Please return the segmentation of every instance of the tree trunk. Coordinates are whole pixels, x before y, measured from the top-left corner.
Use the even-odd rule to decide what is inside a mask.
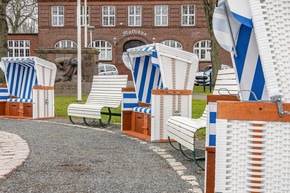
[[[212,22],[213,14],[215,6],[215,4],[213,0],[201,0],[203,1],[204,9],[206,17],[207,24],[208,28],[208,33],[210,34],[211,40],[211,53],[212,71],[212,79],[213,87],[215,84],[218,71],[221,67],[220,58],[219,51],[220,53],[220,46],[215,38],[213,31]]]
[[[8,3],[11,0],[1,0],[0,3],[0,58],[7,56],[8,52],[7,38],[8,32],[8,28],[6,18],[6,7]],[[2,70],[0,70],[0,84],[4,84],[5,82],[5,78],[4,74]]]

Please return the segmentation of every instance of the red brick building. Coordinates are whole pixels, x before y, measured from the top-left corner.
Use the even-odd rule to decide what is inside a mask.
[[[33,51],[38,48],[38,35],[37,33],[31,34],[26,34],[18,33],[16,34],[9,34],[8,37],[8,45],[9,49],[8,56],[13,57],[18,56],[16,57],[23,56],[34,56],[37,54]]]
[[[141,1],[133,0],[129,1],[121,0],[87,0],[87,21],[89,26],[93,26],[94,30],[91,33],[88,29],[87,35],[88,47],[95,47],[100,50],[99,61],[102,63],[111,63],[116,65],[122,75],[130,73],[123,64],[122,59],[122,53],[128,48],[145,44],[156,42],[162,43],[191,52],[195,52],[200,57],[200,68],[210,64],[210,38],[207,31],[206,20],[202,3],[200,0],[175,0],[177,1],[166,0],[152,1],[154,0]],[[38,0],[39,21],[38,42],[38,48],[67,47],[72,47],[76,46],[77,40],[77,0]],[[82,46],[85,46],[84,35],[85,14],[84,2],[82,1],[81,13],[82,33]],[[222,57],[222,63],[231,65],[230,55],[223,51],[221,54],[226,54],[226,57]]]

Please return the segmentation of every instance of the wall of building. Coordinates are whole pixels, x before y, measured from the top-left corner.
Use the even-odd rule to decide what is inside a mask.
[[[11,40],[30,40],[30,55],[32,56],[36,56],[36,54],[34,50],[38,48],[39,44],[38,43],[38,35],[37,33],[33,34],[21,34],[23,33],[11,34],[12,33],[8,34],[8,38],[6,39]]]
[[[112,61],[101,61],[99,62],[111,63],[115,64],[121,74],[130,74],[130,72],[125,66],[122,61],[123,45],[130,40],[139,40],[147,44],[154,42],[161,42],[165,40],[174,40],[180,42],[182,45],[182,49],[193,53],[193,48],[195,43],[201,40],[209,40],[210,38],[207,31],[206,20],[202,3],[200,0],[182,0],[170,1],[172,0],[154,1],[150,0],[144,1],[127,1],[121,0],[117,1],[101,0],[96,1],[88,0],[88,5],[90,9],[90,25],[94,26],[95,28],[92,35],[92,40],[105,40],[109,42],[113,45],[113,57]],[[71,40],[77,43],[76,0],[65,0],[61,1],[53,0],[39,0],[39,47],[41,48],[54,47],[55,43],[61,40]],[[165,27],[154,26],[154,5],[169,5],[169,25]],[[138,27],[132,27],[128,26],[128,5],[142,5],[142,26]],[[116,7],[116,25],[113,27],[102,27],[102,5],[112,5]],[[195,26],[181,26],[181,5],[195,5]],[[65,19],[63,27],[53,27],[51,23],[51,6],[65,6]],[[222,63],[231,65],[230,58],[227,52],[222,51]],[[210,61],[200,61],[200,69],[205,66],[211,63]],[[84,37],[84,30],[82,27],[82,37]],[[84,42],[82,39],[82,43],[84,46]]]

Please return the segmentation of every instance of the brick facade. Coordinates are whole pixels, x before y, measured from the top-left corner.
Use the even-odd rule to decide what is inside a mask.
[[[32,56],[36,56],[36,54],[34,50],[37,49],[39,44],[38,43],[38,35],[37,33],[33,34],[22,34],[18,33],[20,34],[9,34],[8,36],[8,40],[30,40],[30,55]]]
[[[205,40],[211,40],[207,31],[206,21],[202,1],[198,0],[178,0],[174,1],[168,0],[156,1],[150,0],[144,1],[130,0],[132,1],[118,0],[87,0],[90,11],[90,25],[94,26],[95,28],[92,35],[92,40],[103,40],[107,41],[113,45],[112,52],[113,57],[112,61],[105,61],[105,63],[111,63],[116,65],[121,75],[122,74],[131,74],[122,61],[122,55],[125,43],[131,40],[138,40],[148,44],[152,43],[153,41],[160,42],[167,40],[175,40],[182,44],[182,49],[193,53],[193,47],[198,41]],[[38,47],[41,48],[53,48],[57,42],[61,40],[71,40],[77,43],[77,24],[76,20],[77,16],[76,10],[77,2],[76,0],[39,0],[38,3],[39,18]],[[154,25],[154,5],[168,5],[169,9],[168,14],[168,26],[164,27],[158,27]],[[138,27],[132,27],[128,26],[128,5],[142,5],[142,26]],[[181,26],[181,5],[195,5],[195,26]],[[107,6],[111,5],[116,7],[116,22],[114,27],[102,27],[102,6]],[[51,10],[51,6],[64,6],[64,11],[65,15],[63,27],[52,27]],[[221,59],[223,64],[231,65],[231,60],[229,54],[223,50],[221,52]],[[210,64],[210,61],[200,61],[200,69],[209,64]],[[84,46],[84,30],[82,27],[82,43]],[[82,4],[83,6],[83,0],[81,0]]]

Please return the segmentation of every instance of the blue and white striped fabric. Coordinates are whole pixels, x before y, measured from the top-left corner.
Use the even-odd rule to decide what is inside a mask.
[[[207,146],[216,146],[216,126],[217,108],[217,103],[215,102],[209,102],[208,105],[208,125],[210,126],[206,127],[208,136],[207,142]]]
[[[150,45],[142,46],[135,48],[128,49],[127,52],[131,60],[132,64],[132,72],[135,86],[136,94],[137,92],[138,101],[141,102],[149,104],[151,103],[151,99],[152,89],[162,88],[162,83],[161,76],[158,59],[158,54],[157,54],[153,43]]]
[[[214,25],[213,25],[215,36],[217,33],[217,37],[221,34],[220,31],[224,28],[224,39],[220,38],[217,39],[220,45],[224,45],[231,41],[233,36],[235,44],[234,47],[231,51],[233,57],[233,61],[236,72],[239,82],[239,86],[240,90],[250,91],[254,92],[258,100],[265,100],[269,99],[266,89],[264,74],[261,63],[260,57],[254,32],[253,28],[248,26],[254,26],[251,24],[249,24],[250,18],[247,18],[247,20],[242,20],[242,17],[238,17],[237,14],[235,16],[239,18],[239,22],[241,20],[247,24],[240,23],[239,25],[236,24],[237,20],[233,26],[232,20],[233,16],[229,15],[234,11],[231,11],[231,13],[224,11],[228,9],[224,0],[219,1],[219,6],[214,10],[219,14],[214,14],[213,21]],[[241,95],[242,100],[254,100],[253,95],[248,92],[242,92]],[[221,16],[217,17],[215,16],[223,14],[225,18],[232,18],[229,20],[220,20]],[[239,34],[228,34],[231,33],[236,33],[237,30]],[[228,30],[228,26],[230,26],[231,30]]]
[[[8,101],[6,102],[33,102],[33,100],[32,99],[18,98],[10,98],[6,100]]]
[[[213,17],[214,18],[212,22],[213,24],[214,34],[221,47],[226,50],[230,52],[232,52],[235,48],[235,44],[237,37],[238,39],[239,30],[241,23],[236,20],[232,15],[229,9],[226,5],[224,1],[225,0],[219,1],[218,6],[219,7],[216,7],[214,12]]]
[[[6,101],[9,97],[8,88],[4,88],[0,87],[0,101]]]
[[[151,114],[151,108],[149,107],[135,107],[134,106],[133,111],[147,114]]]
[[[12,58],[6,58],[6,59],[2,61],[1,67],[5,74],[9,93],[10,94],[20,99],[10,99],[7,101],[28,101],[25,99],[31,99],[32,97],[32,92],[33,86],[37,85],[37,79],[36,75],[35,68],[34,69],[35,64],[34,60],[31,60],[28,58],[23,59],[19,58],[18,59]]]
[[[233,16],[241,23],[249,27],[253,28],[252,17],[252,13],[251,15],[250,8],[248,2],[248,0],[239,0],[237,4],[237,1],[235,0],[227,0],[229,7]]]
[[[122,95],[123,95],[122,100],[122,110],[132,110],[133,108],[138,106],[138,102],[137,98],[136,93],[132,91],[133,92],[123,92]]]

